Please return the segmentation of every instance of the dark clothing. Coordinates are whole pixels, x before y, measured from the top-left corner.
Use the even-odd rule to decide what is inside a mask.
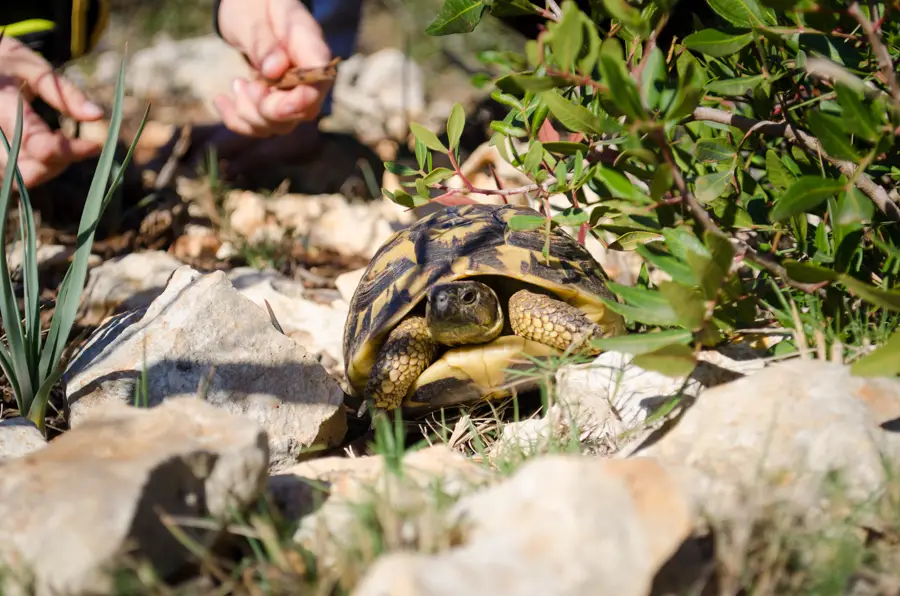
[[[0,0],[0,27],[6,35],[11,35],[40,54],[55,67],[60,67],[70,60],[81,57],[95,47],[107,24],[109,13],[109,0]],[[335,57],[347,59],[354,53],[360,21],[362,0],[302,0],[322,28],[325,40]],[[220,35],[218,21],[219,0],[215,0],[213,7],[213,20],[211,30]],[[320,115],[327,115],[331,112],[332,93],[328,92]]]
[[[60,66],[87,53],[95,46],[107,23],[109,11],[109,0],[6,0],[0,4],[0,23],[4,36],[11,35],[42,55],[54,66]]]
[[[52,64],[58,67],[73,59],[83,56],[95,47],[108,22],[110,0],[0,0],[0,27],[6,35],[12,35],[42,55]],[[324,31],[325,38],[334,56],[348,59],[354,50],[360,20],[362,0],[302,0]],[[219,34],[217,18],[220,1],[216,0],[213,7],[213,20],[210,29]]]

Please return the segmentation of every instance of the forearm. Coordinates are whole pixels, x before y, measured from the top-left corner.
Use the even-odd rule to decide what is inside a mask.
[[[0,27],[5,35],[14,37],[42,55],[54,66],[59,66],[72,59],[82,56],[95,46],[107,23],[109,10],[108,0],[5,0],[0,3]]]

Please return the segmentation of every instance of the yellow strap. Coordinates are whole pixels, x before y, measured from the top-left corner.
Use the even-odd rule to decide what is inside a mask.
[[[100,0],[99,5],[99,15],[90,39],[90,47],[92,48],[96,46],[108,22],[109,12],[109,0]]]
[[[85,53],[86,41],[86,13],[88,6],[87,0],[73,0],[72,7],[71,30],[70,49],[72,58],[77,58],[81,56]]]
[[[41,19],[30,19],[0,27],[0,31],[7,35],[14,37],[18,37],[29,34],[54,29],[55,25],[52,21]]]

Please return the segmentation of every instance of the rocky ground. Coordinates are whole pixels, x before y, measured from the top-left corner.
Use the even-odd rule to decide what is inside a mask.
[[[209,119],[208,97],[244,65],[212,37],[160,44],[133,56],[129,67],[131,127],[146,98],[166,98],[148,127],[124,203],[108,217],[97,247],[65,376],[52,415],[49,443],[5,401],[0,422],[0,557],[3,594],[36,593],[183,593],[412,595],[499,594],[535,595],[756,594],[900,594],[900,483],[894,473],[900,458],[900,380],[852,377],[846,364],[808,357],[763,358],[758,345],[744,344],[709,351],[689,378],[666,377],[637,367],[626,354],[608,352],[589,362],[540,372],[547,380],[549,407],[523,400],[517,421],[509,403],[452,412],[372,434],[345,395],[341,338],[350,298],[367,260],[387,237],[425,212],[404,210],[379,197],[379,189],[398,185],[381,160],[410,158],[405,126],[410,118],[439,129],[452,103],[426,94],[423,70],[396,48],[356,56],[344,65],[336,85],[335,114],[324,127],[332,132],[319,161],[225,184],[175,148],[185,122]],[[43,209],[41,268],[49,299],[72,251],[71,218],[58,202]],[[463,170],[483,188],[495,184],[489,163],[504,183],[516,184],[516,175],[479,139],[477,97],[464,97],[472,122]],[[637,262],[594,241],[587,246],[617,281],[632,283]],[[84,84],[108,90],[116,55],[101,56]],[[46,194],[72,187],[77,171]],[[202,76],[211,61],[222,67]],[[101,125],[82,134],[105,134]]]

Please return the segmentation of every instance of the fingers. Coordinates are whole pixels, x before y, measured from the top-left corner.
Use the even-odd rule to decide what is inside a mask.
[[[102,109],[89,101],[82,91],[70,81],[56,73],[51,64],[38,54],[15,39],[5,37],[0,43],[0,58],[4,75],[18,79],[24,82],[31,94],[39,96],[48,104],[62,113],[78,121],[94,121],[104,116]]]
[[[235,0],[222,0],[219,11],[219,24],[224,38],[247,55],[252,65],[268,79],[279,79],[290,67],[309,68],[326,65],[331,59],[331,52],[324,39],[321,28],[307,8],[296,0],[266,0],[252,4]],[[272,89],[256,81],[237,80],[232,95],[215,98],[214,103],[224,123],[234,132],[252,136],[266,136],[284,134],[294,129],[299,122],[313,120],[320,111],[328,85],[302,85],[290,90]]]
[[[38,135],[32,139],[27,148],[23,146],[18,157],[17,165],[26,187],[31,188],[38,186],[58,176],[72,163],[93,156],[97,151],[98,147],[88,141],[81,139],[66,139],[59,131],[45,135]],[[55,147],[54,159],[42,159],[41,155],[47,156],[46,151],[47,147]],[[4,153],[0,158],[0,166],[5,169],[8,155]],[[31,153],[31,148],[37,148],[37,153]]]
[[[324,39],[321,27],[303,3],[292,0],[270,0],[268,4],[268,23],[275,42],[275,48],[262,62],[263,74],[273,78],[265,69],[267,59],[280,60],[279,52],[286,54],[291,65],[302,68],[311,68],[326,65],[332,58],[331,51]],[[284,70],[274,76],[281,76]]]
[[[299,122],[313,120],[320,109],[324,97],[317,89],[310,87],[301,87],[288,91],[272,91],[262,82],[237,79],[233,86],[234,96],[221,95],[215,99],[214,103],[224,123],[233,131],[243,135],[259,137],[285,134],[293,130]]]
[[[51,131],[29,104],[23,104],[22,137],[17,164],[26,187],[37,186],[57,176],[73,162],[82,160],[95,154],[100,150],[100,146],[84,139],[69,139],[60,131]],[[14,134],[18,99],[18,87],[8,81],[5,87],[0,84],[0,128],[11,142]],[[0,168],[5,168],[8,161],[8,152],[0,149]]]

